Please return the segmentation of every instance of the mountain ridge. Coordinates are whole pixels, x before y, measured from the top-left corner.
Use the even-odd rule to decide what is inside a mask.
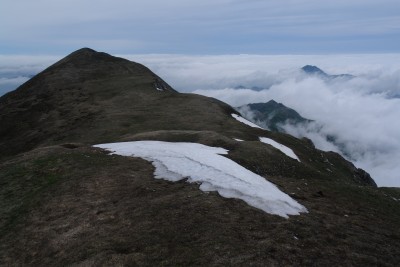
[[[281,125],[288,123],[294,125],[307,123],[313,121],[302,117],[298,112],[293,109],[287,107],[281,103],[279,103],[272,99],[270,101],[263,103],[250,103],[236,108],[244,117],[257,124],[272,131],[281,132],[285,132]]]
[[[303,72],[309,75],[317,76],[327,80],[332,80],[338,78],[349,80],[353,78],[355,78],[355,76],[348,74],[338,74],[336,75],[328,74],[321,69],[316,66],[310,65],[306,65],[301,68],[301,69]]]
[[[188,94],[179,94],[164,81],[143,65],[85,48],[74,52],[57,62],[22,85],[14,91],[8,93],[0,98],[0,119],[2,126],[0,130],[0,155],[10,155],[25,148],[33,148],[40,143],[47,144],[53,144],[62,140],[66,142],[78,142],[84,140],[93,140],[96,135],[100,138],[95,142],[112,141],[107,135],[113,136],[113,133],[99,132],[99,124],[108,124],[107,129],[118,121],[129,129],[129,117],[136,116],[144,117],[150,114],[143,105],[144,101],[160,101],[174,106],[179,97],[183,101],[188,98]],[[174,120],[167,114],[158,114],[162,110],[156,109],[152,111],[157,120]],[[209,98],[201,96],[190,96],[188,100],[193,101],[193,108],[196,109],[196,101],[202,102]],[[213,99],[212,102],[226,110],[230,109],[227,105]],[[107,105],[112,108],[112,112],[104,113],[103,105]],[[16,125],[15,120],[21,121]],[[91,134],[85,134],[88,130]],[[121,127],[114,125],[117,129]],[[127,129],[126,132],[133,133]],[[97,131],[90,130],[96,128]],[[232,110],[228,112],[236,112]]]
[[[102,265],[126,265],[130,266],[179,265],[215,266],[220,265],[367,265],[376,264],[391,266],[399,262],[400,234],[397,223],[400,219],[399,191],[377,188],[368,182],[368,175],[336,153],[317,150],[307,141],[289,135],[251,127],[233,118],[231,114],[238,114],[232,107],[220,101],[199,95],[179,93],[166,85],[163,91],[155,82],[165,83],[158,76],[139,65],[91,50],[84,49],[42,72],[13,92],[0,98],[0,125],[0,148],[0,265],[50,266],[71,265],[97,266]],[[154,178],[154,166],[141,158],[113,155],[92,145],[107,142],[139,141],[152,140],[172,142],[191,142],[228,150],[227,158],[268,180],[308,209],[309,213],[287,219],[258,210],[237,199],[224,198],[214,192],[202,192],[197,184],[183,182],[172,182]],[[293,150],[300,162],[289,157],[273,146],[260,142],[260,137],[269,138]]]

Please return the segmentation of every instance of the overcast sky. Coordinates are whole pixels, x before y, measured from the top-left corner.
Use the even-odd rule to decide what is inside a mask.
[[[338,0],[332,1],[310,0],[206,0],[199,1],[181,0],[55,0],[0,0],[0,54],[52,54],[63,55],[82,47],[89,47],[111,53],[162,53],[195,54],[291,54],[358,53],[400,53],[400,0]]]

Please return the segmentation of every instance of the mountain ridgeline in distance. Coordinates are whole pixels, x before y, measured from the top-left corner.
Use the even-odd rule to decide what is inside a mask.
[[[355,77],[355,76],[348,74],[342,74],[334,75],[328,74],[316,66],[310,65],[306,65],[301,68],[302,71],[308,75],[315,76],[319,77],[326,80],[331,80],[339,78],[347,80],[349,80]]]
[[[249,126],[232,107],[218,100],[199,95],[179,93],[143,65],[85,48],[70,54],[0,99],[0,266],[60,266],[71,265],[92,266],[109,265],[144,266],[174,265],[191,266],[244,265],[373,265],[394,266],[400,262],[400,232],[398,226],[400,219],[400,191],[393,188],[377,188],[370,176],[336,153],[319,151],[308,142],[286,134]],[[115,155],[92,145],[108,143],[145,140],[166,141],[171,146],[175,142],[199,143],[205,149],[210,146],[223,152],[220,157],[240,165],[242,174],[250,172],[273,183],[291,199],[305,207],[308,211],[286,218],[265,212],[237,198],[224,198],[224,191],[207,191],[207,184],[190,183],[192,174],[188,173],[186,181],[174,182],[155,178],[155,168],[166,168],[162,173],[170,176],[175,174],[159,162],[150,163],[146,158]],[[188,168],[195,175],[216,163]],[[160,151],[167,156],[174,151]],[[186,157],[180,157],[181,162],[187,162]],[[142,148],[143,155],[149,152]]]
[[[281,103],[277,103],[275,100],[271,100],[265,103],[252,103],[241,106],[236,109],[247,119],[257,124],[262,127],[266,128],[272,131],[281,132],[285,132],[283,125],[287,124],[296,125],[311,122],[311,120],[304,118],[296,111],[292,109],[287,107]]]
[[[357,77],[350,74],[339,74],[335,75],[329,74],[324,71],[318,67],[316,66],[310,65],[306,65],[299,69],[300,73],[302,73],[309,77],[315,77],[324,80],[325,82],[336,81],[347,81]],[[272,86],[274,84],[280,83],[277,81],[274,82],[268,85],[266,84],[262,86],[257,86],[250,84],[245,84],[233,85],[232,87],[235,89],[250,89],[254,91],[259,91],[266,90]]]
[[[271,131],[290,134],[290,130],[286,130],[289,128],[297,128],[299,127],[308,128],[313,121],[317,123],[311,127],[316,134],[321,126],[318,127],[318,122],[304,118],[295,110],[273,100],[271,100],[265,103],[251,103],[235,108],[243,117],[261,127]],[[331,135],[326,135],[326,141],[338,147],[339,147],[341,154],[351,159],[351,152],[349,151],[339,142],[335,136]],[[313,145],[312,140],[305,137],[301,137],[309,142]]]

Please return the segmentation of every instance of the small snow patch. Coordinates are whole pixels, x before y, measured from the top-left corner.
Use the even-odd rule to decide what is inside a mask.
[[[159,91],[164,91],[164,89],[156,87],[156,90]]]
[[[282,152],[286,155],[300,162],[299,158],[297,156],[293,151],[293,150],[273,140],[269,138],[263,137],[261,137],[259,138],[261,142],[271,145]]]
[[[240,122],[241,122],[247,125],[255,128],[259,128],[262,129],[261,127],[251,122],[236,114],[231,114],[233,118],[234,118]]]
[[[176,143],[156,141],[137,141],[135,142],[126,142],[95,145],[95,147],[106,149],[118,155],[127,156],[140,157],[151,162],[155,168],[155,178],[159,178],[172,181],[177,181],[187,178],[189,183],[199,183],[201,191],[217,191],[222,197],[240,199],[252,206],[271,214],[279,215],[286,218],[290,215],[298,215],[302,212],[307,212],[307,209],[264,178],[248,170],[231,160],[221,155],[227,154],[228,150],[217,147],[211,147],[195,143]]]
[[[234,138],[233,139],[235,140],[239,142],[241,142],[245,140]]]

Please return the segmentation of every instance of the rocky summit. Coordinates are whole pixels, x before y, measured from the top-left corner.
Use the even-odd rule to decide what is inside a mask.
[[[15,90],[0,97],[0,266],[273,266],[289,265],[312,266],[396,266],[400,261],[400,191],[395,188],[377,188],[369,174],[359,169],[336,153],[320,151],[308,140],[251,126],[232,107],[218,100],[198,95],[179,93],[145,66],[90,49],[86,48],[74,52],[37,75]],[[305,209],[286,218],[248,204],[247,200],[228,196],[224,191],[207,190],[207,184],[196,167],[179,181],[168,180],[157,171],[160,166],[145,157],[117,155],[101,148],[98,144],[146,140],[195,143],[224,152],[220,156],[246,169],[243,173],[250,172],[270,182]],[[218,182],[218,173],[214,169],[212,178]],[[172,151],[161,151],[169,158]],[[160,173],[171,176],[171,169]],[[194,181],[195,175],[202,184]]]

